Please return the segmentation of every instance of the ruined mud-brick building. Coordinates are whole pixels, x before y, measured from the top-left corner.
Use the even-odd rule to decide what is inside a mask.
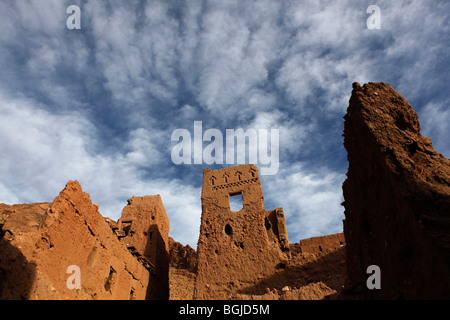
[[[154,266],[153,270],[154,276],[150,299],[156,299],[160,300],[169,298],[168,278],[169,272],[169,231],[170,225],[169,220],[161,199],[160,195],[153,195],[155,196],[133,197],[128,200],[128,205],[123,209],[121,217],[118,221],[116,232],[119,237],[131,252],[136,253],[144,257]]]
[[[349,166],[346,180],[343,185],[345,214],[344,229],[346,243],[347,271],[346,291],[349,297],[353,296],[371,299],[450,299],[450,160],[434,150],[430,139],[421,135],[418,116],[404,97],[395,91],[390,85],[382,83],[369,83],[362,86],[355,82],[345,118],[344,145],[348,153]],[[369,290],[366,285],[367,269],[371,265],[379,266],[381,273],[381,289]]]
[[[198,271],[195,286],[195,299],[227,299],[244,289],[273,274],[275,269],[286,263],[290,256],[288,239],[283,210],[280,208],[266,212],[263,203],[264,198],[257,167],[250,164],[215,170],[205,169],[203,177],[202,198],[202,212],[200,234],[198,245]],[[243,208],[237,212],[230,210],[230,197],[239,195],[242,197]]]
[[[69,300],[92,299],[104,300],[115,299],[162,299],[167,298],[168,283],[164,277],[164,266],[159,266],[162,260],[158,260],[167,248],[163,243],[168,236],[168,220],[159,197],[151,198],[149,203],[145,204],[144,198],[130,199],[130,205],[124,209],[123,223],[118,224],[103,217],[98,210],[98,206],[92,203],[88,194],[82,191],[81,187],[77,181],[70,181],[52,203],[13,205],[0,204],[0,299],[64,299]],[[132,224],[138,215],[143,222],[140,228]],[[121,241],[111,227],[115,228],[118,234],[124,236]],[[150,209],[138,213],[140,207],[145,207]],[[155,228],[155,224],[161,223],[161,228]],[[131,227],[127,230],[128,224],[131,220]]]
[[[318,253],[326,251],[331,250],[337,249],[345,246],[345,238],[344,233],[336,233],[338,234],[333,234],[322,236],[313,237],[300,240],[298,245],[300,253]]]

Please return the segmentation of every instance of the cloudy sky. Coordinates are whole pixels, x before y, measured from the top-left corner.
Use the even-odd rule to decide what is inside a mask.
[[[405,96],[419,115],[423,134],[431,138],[436,149],[446,156],[450,157],[450,87],[450,1],[420,1],[344,0],[335,1],[229,0],[127,1],[119,0],[2,0],[0,8],[0,201],[9,204],[53,201],[69,180],[78,180],[104,216],[118,219],[127,200],[133,196],[160,194],[171,222],[170,235],[180,242],[196,247],[200,223],[202,174],[205,167],[219,168],[226,165],[188,164],[174,165],[170,152],[178,144],[170,139],[175,129],[185,129],[193,134],[194,121],[202,121],[203,131],[213,128],[225,133],[227,129],[279,129],[279,168],[276,174],[261,176],[266,210],[284,207],[290,241],[342,231],[343,208],[342,187],[348,165],[342,137],[343,122],[353,82],[387,82]],[[381,29],[368,29],[366,22],[370,15],[365,10],[374,3],[381,9]],[[81,11],[81,29],[68,29],[66,23],[70,15],[66,11],[70,5],[78,5]]]

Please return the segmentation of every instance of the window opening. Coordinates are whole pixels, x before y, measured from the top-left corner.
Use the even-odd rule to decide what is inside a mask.
[[[230,210],[233,211],[237,212],[243,209],[243,204],[242,193],[237,193],[239,194],[230,194],[229,199],[230,197]]]

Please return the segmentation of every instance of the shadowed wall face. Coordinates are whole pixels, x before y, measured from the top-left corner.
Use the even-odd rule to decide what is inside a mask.
[[[204,170],[202,194],[202,217],[198,247],[198,273],[196,281],[195,294],[195,299],[226,299],[253,284],[256,280],[269,276],[281,262],[289,258],[289,248],[283,210],[277,209],[270,211],[266,211],[263,204],[263,194],[257,167],[253,165],[242,165],[213,171],[209,169]],[[230,197],[242,196],[242,209],[238,211],[232,211],[230,207]]]
[[[128,200],[128,205],[123,209],[121,217],[118,222],[119,233],[121,240],[128,248],[142,259],[146,259],[153,266],[152,280],[149,284],[148,291],[149,299],[153,299],[164,300],[169,298],[169,231],[170,225],[169,220],[161,199],[159,195],[154,196],[134,197]]]
[[[347,293],[369,299],[448,299],[450,295],[450,217],[450,161],[433,149],[430,139],[421,135],[418,116],[404,97],[395,91],[390,85],[383,83],[369,83],[362,86],[354,82],[353,90],[345,118],[344,137],[344,145],[348,153],[349,166],[346,180],[343,186],[345,214],[344,227],[347,261],[347,274],[346,287]],[[379,266],[381,273],[381,290],[369,290],[366,285],[367,270],[370,265]]]

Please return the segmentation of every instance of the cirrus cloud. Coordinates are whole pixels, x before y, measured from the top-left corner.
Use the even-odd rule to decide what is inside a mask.
[[[279,129],[280,168],[276,175],[262,177],[267,209],[284,206],[290,238],[295,240],[315,235],[338,232],[342,226],[341,187],[347,167],[345,150],[342,145],[343,120],[353,82],[383,81],[389,83],[407,98],[419,114],[423,130],[445,156],[449,156],[447,116],[449,75],[448,66],[449,20],[450,4],[446,1],[378,1],[382,17],[381,30],[367,30],[366,25],[368,1],[274,1],[270,0],[234,1],[109,1],[5,0],[0,11],[0,83],[0,145],[3,155],[0,161],[0,200],[8,203],[51,201],[69,179],[78,179],[104,215],[117,219],[127,199],[134,195],[161,194],[171,222],[171,235],[177,240],[195,247],[199,229],[201,208],[200,197],[203,165],[174,165],[171,161],[171,134],[177,127],[192,130],[194,121],[202,121],[205,129],[214,127],[224,133],[226,129]],[[73,3],[79,5],[82,13],[82,30],[66,29],[66,8]]]

